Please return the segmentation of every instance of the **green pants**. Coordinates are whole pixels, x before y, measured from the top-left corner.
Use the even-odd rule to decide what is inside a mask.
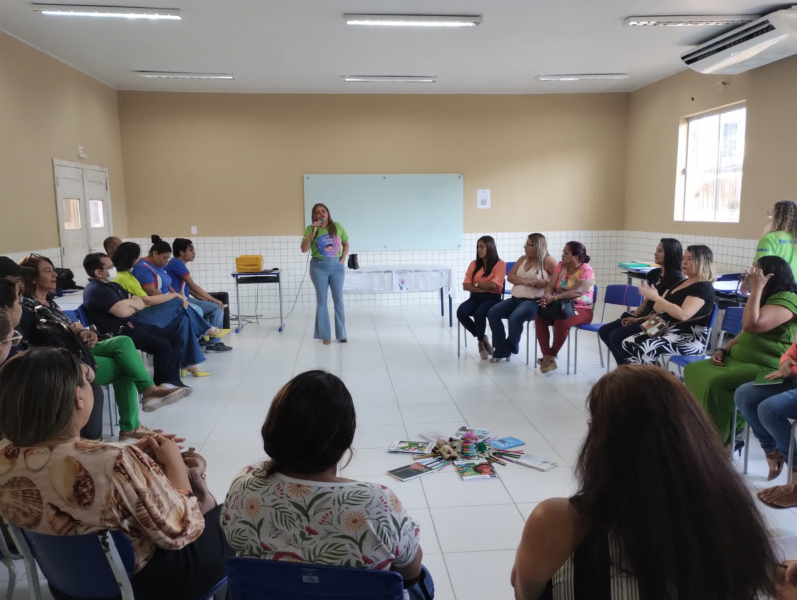
[[[154,385],[131,338],[124,336],[118,336],[108,340],[100,342],[92,349],[97,365],[95,381],[101,385],[113,384],[115,397],[119,412],[119,426],[121,431],[133,431],[139,426],[138,409],[138,393]]]

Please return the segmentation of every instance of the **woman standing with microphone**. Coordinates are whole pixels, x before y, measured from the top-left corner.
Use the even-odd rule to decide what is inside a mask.
[[[347,233],[341,225],[333,221],[325,204],[318,203],[313,206],[311,213],[313,222],[305,230],[301,245],[302,252],[311,251],[310,276],[316,291],[317,307],[314,338],[322,340],[325,345],[330,344],[331,330],[327,304],[327,289],[331,288],[335,314],[335,329],[336,339],[343,343],[347,342],[345,328],[345,319],[343,297],[345,266],[349,246]]]

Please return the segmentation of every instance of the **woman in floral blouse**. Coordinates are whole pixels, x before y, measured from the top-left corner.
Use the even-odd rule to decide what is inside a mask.
[[[316,370],[300,374],[285,385],[275,396],[262,429],[264,449],[270,460],[246,468],[234,479],[221,511],[222,527],[230,544],[238,556],[394,571],[402,575],[410,598],[422,600],[433,598],[434,591],[431,576],[421,564],[420,527],[407,513],[394,493],[388,487],[337,477],[338,465],[346,452],[350,450],[356,427],[356,417],[351,395],[341,380],[332,374]]]
[[[231,554],[220,529],[218,506],[203,516],[191,489],[187,470],[174,437],[155,435],[130,445],[109,444],[81,439],[78,433],[92,411],[91,370],[65,349],[43,348],[30,349],[9,360],[0,369],[0,429],[6,438],[0,444],[0,516],[22,528],[49,535],[80,535],[108,529],[122,531],[131,541],[135,556],[135,567],[131,582],[136,598],[191,600],[204,596],[225,574],[225,561]],[[50,586],[56,600],[74,599]]]

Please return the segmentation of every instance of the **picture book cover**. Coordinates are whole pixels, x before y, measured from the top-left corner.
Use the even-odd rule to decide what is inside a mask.
[[[511,437],[506,437],[489,441],[488,444],[495,448],[499,450],[508,450],[516,447],[525,445],[525,443],[517,438],[509,436]]]
[[[536,456],[528,454],[529,455],[524,455],[517,458],[509,459],[517,464],[545,472],[550,470],[557,466],[556,462],[540,458]]]
[[[762,386],[777,385],[782,384],[784,380],[783,378],[779,378],[771,380],[767,379],[764,375],[760,375],[754,380],[753,385],[758,386]]]
[[[392,453],[422,454],[426,454],[430,453],[435,444],[425,441],[398,440],[393,442],[388,451]]]
[[[476,436],[479,441],[483,440],[488,437],[489,433],[489,429],[484,429],[474,428],[463,426],[458,429],[454,435],[454,439],[462,439],[464,435],[469,432],[473,432]]]
[[[434,470],[419,463],[411,463],[411,464],[387,471],[388,474],[401,481],[408,481],[432,472]]]
[[[464,481],[499,478],[492,465],[486,460],[477,459],[475,460],[455,460],[454,464],[459,474]]]

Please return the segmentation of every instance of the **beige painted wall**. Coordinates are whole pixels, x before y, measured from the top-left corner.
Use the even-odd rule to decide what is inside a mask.
[[[120,92],[120,108],[130,236],[147,236],[153,233],[190,234],[190,225],[198,225],[199,235],[296,235],[304,227],[302,174],[307,173],[463,173],[465,180],[465,232],[568,229],[619,229],[622,225],[627,133],[627,94],[510,96],[469,96],[253,95]],[[476,211],[476,189],[492,189],[492,209]]]
[[[0,199],[3,217],[0,221],[0,252],[17,252],[60,246],[59,238],[52,162],[54,158],[108,166],[115,232],[127,234],[125,195],[123,175],[117,92],[111,88],[49,56],[5,34],[0,32],[0,178]],[[78,145],[84,145],[88,159],[80,161],[77,156]]]
[[[625,229],[727,237],[758,238],[767,221],[766,212],[778,199],[797,199],[797,56],[764,67],[734,76],[708,76],[686,71],[636,91],[630,95],[627,182],[625,196]],[[745,160],[743,172],[740,222],[736,224],[677,222],[673,220],[679,120],[683,117],[742,100],[746,101],[747,111]]]

